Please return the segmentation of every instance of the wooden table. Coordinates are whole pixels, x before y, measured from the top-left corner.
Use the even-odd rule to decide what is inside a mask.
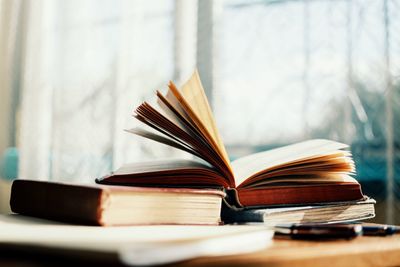
[[[271,247],[260,252],[252,254],[224,257],[201,258],[173,265],[182,267],[187,266],[231,266],[318,266],[400,266],[400,235],[385,237],[361,237],[348,241],[344,240],[338,241],[303,241],[275,239]],[[26,267],[41,266],[121,266],[116,260],[94,257],[85,259],[84,261],[71,258],[65,258],[58,256],[51,256],[43,255],[39,257],[32,255],[22,255],[18,253],[4,253],[0,250],[0,266],[22,266]]]
[[[190,261],[178,266],[281,266],[279,267],[288,266],[329,266],[333,267],[338,266],[400,266],[400,235],[395,236],[381,237],[360,237],[353,240],[327,241],[311,241],[289,240],[274,240],[272,247],[260,252],[246,255],[227,257],[203,258]]]

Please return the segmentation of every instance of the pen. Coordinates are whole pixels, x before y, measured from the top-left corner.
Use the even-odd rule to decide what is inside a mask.
[[[320,224],[295,224],[291,225],[279,225],[275,226],[275,234],[279,236],[279,235],[288,236],[294,239],[351,239],[356,237],[362,234],[362,226],[358,224],[338,224],[334,225]]]
[[[362,228],[363,235],[370,236],[383,236],[392,235],[398,233],[400,233],[400,227],[392,225],[388,225],[379,224],[375,225],[363,225]]]

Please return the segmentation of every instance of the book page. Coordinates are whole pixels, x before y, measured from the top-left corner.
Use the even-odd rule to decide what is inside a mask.
[[[213,156],[214,150],[208,146],[206,142],[203,138],[193,131],[190,124],[176,115],[173,110],[169,109],[167,105],[162,106],[163,102],[157,106],[158,109],[147,102],[143,102],[135,111],[134,117],[143,123],[148,126],[148,128],[158,132],[165,136],[164,138],[157,134],[154,134],[146,130],[140,128],[128,130],[126,131],[158,142],[166,144],[190,153],[203,159],[213,165],[215,161],[215,157]]]
[[[125,226],[113,227],[91,226],[72,225],[18,215],[0,215],[0,244],[11,244],[34,245],[68,249],[80,249],[92,251],[117,252],[121,249],[135,245],[142,245],[144,249],[146,245],[154,244],[163,244],[168,245],[184,242],[196,241],[219,237],[241,235],[241,234],[254,232],[263,233],[267,229],[263,226],[181,226],[171,225],[149,226]]]
[[[261,186],[272,185],[279,185],[284,186],[285,184],[298,185],[306,184],[307,185],[317,184],[336,183],[357,183],[357,181],[352,177],[348,175],[344,174],[324,174],[321,176],[316,175],[312,176],[308,176],[302,177],[300,173],[298,176],[281,177],[277,178],[272,178],[266,179],[256,183],[252,183],[251,185],[245,188],[256,188]]]
[[[229,162],[229,158],[228,157],[223,143],[216,125],[212,112],[199,77],[198,71],[196,70],[190,79],[182,86],[181,91],[186,100],[190,105],[190,106],[201,121],[214,140],[217,144],[219,149],[222,153],[225,159]]]
[[[129,163],[123,165],[114,172],[115,175],[132,175],[136,174],[141,175],[147,173],[168,172],[166,171],[175,172],[178,176],[178,172],[184,170],[191,170],[200,169],[213,170],[211,166],[206,164],[199,161],[192,160],[186,159],[167,159],[165,160],[156,160],[141,162]]]
[[[198,129],[222,160],[230,180],[232,179],[232,172],[229,158],[219,133],[203,88],[197,70],[191,77],[179,90],[171,81],[169,88],[170,89],[165,97],[172,106],[178,111],[181,116],[187,120],[197,129]]]
[[[154,141],[176,148],[189,153],[196,156],[200,158],[204,158],[199,153],[185,143],[184,143],[177,139],[174,139],[171,137],[162,136],[156,133],[140,128],[135,127],[137,128],[127,129],[125,131],[136,135],[141,136]]]
[[[175,113],[161,100],[166,98],[160,93],[162,92],[157,91],[157,98],[156,102],[159,108],[153,106],[157,111],[167,118],[176,125],[187,132],[189,132],[188,129],[188,125],[184,123],[187,122],[186,120],[183,122],[179,119]]]
[[[302,161],[324,156],[325,155],[336,154],[340,153],[340,150],[348,147],[348,145],[329,140],[315,139],[270,150],[246,156],[238,159],[232,162],[232,166],[234,171],[236,187],[238,186],[250,177],[255,175],[261,172],[265,172],[273,168],[275,168],[298,161]]]

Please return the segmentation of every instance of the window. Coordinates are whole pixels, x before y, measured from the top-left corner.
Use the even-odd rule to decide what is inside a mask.
[[[137,104],[152,97],[155,89],[164,88],[169,78],[181,83],[197,65],[212,104],[220,130],[232,157],[310,138],[328,138],[349,143],[356,161],[359,181],[363,184],[364,192],[378,199],[378,221],[399,222],[400,150],[400,34],[400,0],[297,0],[257,0],[195,1],[177,0],[163,1],[63,0],[19,1],[4,0],[3,11],[14,17],[13,24],[20,47],[15,48],[14,67],[17,79],[11,83],[16,92],[13,116],[17,118],[15,143],[21,152],[20,177],[37,177],[78,181],[87,181],[104,174],[125,162],[150,159],[155,157],[188,156],[177,151],[125,133],[123,129],[134,126],[135,121],[130,115]]]

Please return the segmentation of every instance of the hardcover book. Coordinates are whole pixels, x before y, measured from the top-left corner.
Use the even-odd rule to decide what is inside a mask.
[[[208,225],[217,225],[221,223],[220,216],[222,199],[225,194],[220,190],[208,189],[168,188],[123,187],[119,186],[83,185],[18,179],[13,182],[12,187],[10,204],[12,212],[36,217],[78,224],[107,226],[112,225],[175,224]]]
[[[347,145],[335,141],[319,139],[307,141],[250,155],[230,161],[217,127],[197,70],[186,83],[179,88],[171,81],[168,85],[167,93],[156,92],[156,104],[145,102],[135,109],[134,115],[145,127],[129,129],[129,132],[190,153],[195,156],[195,160],[167,160],[127,164],[109,175],[96,179],[96,183],[112,185],[124,185],[150,187],[166,187],[223,188],[227,195],[224,199],[229,206],[243,207],[302,204],[360,200],[364,197],[359,184],[351,175],[355,174],[355,166]]]

